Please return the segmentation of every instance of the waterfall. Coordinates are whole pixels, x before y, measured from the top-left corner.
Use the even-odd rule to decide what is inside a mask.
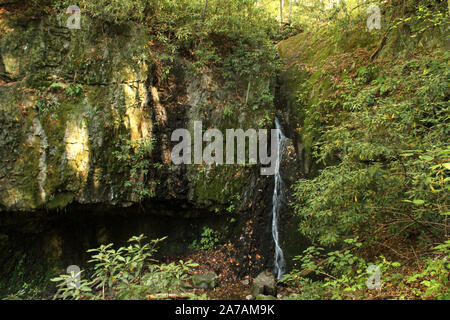
[[[272,199],[272,234],[275,246],[275,251],[274,262],[275,268],[276,278],[279,279],[283,276],[285,269],[285,261],[282,249],[281,248],[279,240],[279,216],[281,212],[281,208],[283,196],[283,183],[282,178],[280,172],[280,166],[282,159],[283,151],[286,145],[287,138],[283,134],[278,118],[275,118],[275,128],[278,130],[279,138],[278,152],[275,169],[273,198]]]

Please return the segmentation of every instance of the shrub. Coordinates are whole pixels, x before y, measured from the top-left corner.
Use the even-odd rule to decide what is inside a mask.
[[[156,245],[166,238],[153,240],[143,245],[144,235],[129,238],[130,245],[115,250],[112,243],[107,245],[102,245],[98,248],[87,251],[93,253],[92,258],[89,262],[94,263],[94,271],[90,280],[86,279],[80,280],[80,286],[67,286],[67,282],[78,275],[72,274],[57,277],[51,280],[58,283],[58,295],[64,299],[144,299],[153,294],[166,294],[173,293],[178,294],[184,291],[184,283],[187,279],[187,271],[196,266],[192,261],[164,264],[159,264],[152,258],[156,251]]]
[[[189,247],[193,250],[212,250],[219,242],[219,233],[208,227],[204,227],[202,232],[200,242],[198,243],[196,239]]]
[[[378,269],[380,273],[380,287],[389,282],[392,275],[392,267],[396,268],[401,265],[396,262],[390,262],[385,257],[381,256],[377,258],[375,263],[371,264],[354,252],[363,245],[355,239],[346,239],[344,242],[347,247],[341,250],[326,252],[324,248],[312,246],[306,249],[301,256],[296,257],[295,260],[300,262],[300,269],[295,269],[283,277],[282,282],[301,287],[302,293],[298,298],[303,299],[344,299],[365,296],[368,292],[368,282],[373,271],[369,268],[371,265]],[[311,278],[307,277],[312,274]]]
[[[427,258],[424,270],[409,277],[408,283],[413,283],[418,282],[425,287],[425,290],[416,289],[415,291],[416,295],[426,298],[435,298],[445,300],[450,300],[450,281],[449,277],[450,271],[450,239],[444,243],[434,247],[436,255],[434,258]]]
[[[450,149],[446,138],[449,134],[448,120],[448,52],[432,57],[424,57],[405,61],[381,72],[370,66],[364,70],[370,70],[370,76],[361,68],[358,77],[350,78],[334,87],[339,93],[338,98],[332,101],[325,100],[307,107],[306,116],[310,127],[304,128],[314,135],[314,155],[318,162],[328,165],[312,180],[300,179],[295,187],[295,210],[302,219],[300,230],[306,235],[323,244],[334,244],[351,235],[354,231],[368,232],[382,221],[391,233],[413,234],[442,239],[445,232],[445,216],[449,213],[448,200],[450,165]]]

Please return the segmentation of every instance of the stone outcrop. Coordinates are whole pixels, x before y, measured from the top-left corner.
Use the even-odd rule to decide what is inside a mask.
[[[261,273],[253,280],[251,287],[251,295],[256,298],[260,296],[276,296],[277,292],[276,283],[274,275],[268,271],[265,271]],[[259,300],[263,300],[265,299],[261,299]]]
[[[195,288],[208,290],[209,289],[214,289],[217,285],[217,281],[218,277],[216,273],[212,272],[207,272],[199,274],[194,274],[192,277],[192,281]]]
[[[194,121],[203,121],[203,129],[212,128],[223,130],[230,128],[270,128],[273,117],[273,105],[260,105],[258,109],[252,110],[242,107],[247,96],[246,87],[226,89],[215,70],[195,71],[189,61],[182,57],[174,57],[172,62],[163,63],[159,57],[160,52],[147,43],[148,36],[137,24],[103,30],[102,25],[86,19],[81,30],[71,30],[59,25],[57,19],[49,17],[43,20],[11,21],[0,41],[1,67],[5,76],[0,91],[0,211],[33,211],[61,209],[73,203],[91,205],[126,207],[139,202],[151,207],[154,201],[184,200],[197,209],[222,210],[234,204],[238,212],[250,209],[260,186],[271,180],[261,178],[256,166],[220,166],[192,165],[172,166],[170,153],[175,143],[171,141],[171,133],[178,128],[186,128],[192,132]],[[253,82],[248,105],[257,104],[261,93],[270,87],[270,79],[261,78]],[[153,149],[138,159],[133,159],[139,152],[138,148],[143,141],[153,141]],[[142,158],[149,162],[145,167],[138,167]],[[236,108],[232,113],[224,113],[225,108]],[[241,195],[239,203],[234,203],[237,192]],[[192,210],[185,215],[195,215],[198,210]],[[165,79],[162,75],[163,70],[169,70]]]

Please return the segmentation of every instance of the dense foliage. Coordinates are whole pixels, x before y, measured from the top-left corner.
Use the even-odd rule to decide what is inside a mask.
[[[424,1],[387,2],[381,7],[385,18],[383,29],[367,35],[364,18],[357,14],[352,15],[344,8],[323,9],[330,15],[314,16],[319,11],[313,10],[309,21],[323,20],[319,26],[309,24],[307,29],[315,35],[326,36],[312,41],[323,42],[323,55],[307,61],[305,67],[313,76],[299,85],[295,110],[302,121],[299,130],[302,139],[312,154],[315,170],[311,177],[299,179],[294,187],[295,198],[292,204],[300,219],[299,230],[315,243],[323,246],[344,247],[340,252],[313,246],[298,257],[301,268],[288,275],[285,280],[296,282],[302,292],[297,298],[315,299],[320,298],[353,298],[365,296],[367,274],[366,269],[370,262],[381,267],[386,286],[408,291],[422,298],[448,299],[449,263],[448,265],[450,151],[449,140],[449,52],[443,49],[426,49],[423,42],[434,39],[448,40],[449,23],[446,2]],[[414,255],[420,271],[407,271],[408,266],[393,271],[388,268],[401,265],[391,263],[384,257],[374,257],[375,247],[383,246],[392,255],[408,260],[405,252],[389,245],[395,241],[413,247],[411,254],[418,250],[426,253],[435,246],[435,255],[423,260]],[[361,49],[356,50],[355,42],[364,47],[366,39],[377,33],[382,37],[378,47],[370,48],[370,54]],[[357,248],[350,246],[347,239],[356,235],[361,238]],[[385,57],[376,58],[387,42],[390,46]],[[355,33],[362,36],[355,41]],[[319,278],[310,278],[313,273]]]
[[[273,76],[277,70],[278,64],[275,58],[275,51],[270,39],[278,37],[279,29],[275,19],[262,7],[256,5],[256,0],[241,0],[225,1],[215,0],[203,1],[199,0],[159,1],[134,0],[118,1],[104,1],[82,0],[77,3],[81,9],[82,21],[84,15],[97,19],[109,24],[120,24],[136,22],[142,26],[148,28],[149,43],[155,51],[154,57],[160,67],[161,76],[168,75],[170,64],[179,54],[193,60],[196,71],[200,71],[205,67],[211,68],[216,67],[220,69],[219,73],[226,82],[226,86],[237,87],[243,81],[248,81],[263,76]],[[37,7],[62,14],[73,2],[65,0],[54,0],[46,2],[47,6],[40,2],[34,2]]]
[[[96,249],[87,250],[94,253],[90,262],[95,264],[93,273],[90,279],[85,279],[86,275],[81,276],[82,272],[62,275],[51,280],[58,283],[59,290],[56,297],[64,299],[90,299],[94,300],[101,299],[145,299],[152,295],[158,295],[162,298],[169,297],[169,294],[179,294],[183,292],[188,270],[198,265],[190,261],[166,264],[159,264],[152,258],[156,251],[156,245],[164,239],[153,240],[149,243],[141,243],[146,238],[142,235],[129,238],[130,245],[114,249],[113,244],[103,245]],[[76,283],[79,276],[79,284]]]
[[[446,259],[450,251],[450,241],[435,247],[433,256],[428,258],[422,272],[408,275],[408,271],[398,262],[392,262],[383,256],[375,257],[372,261],[368,261],[360,256],[357,251],[364,245],[355,239],[345,239],[345,249],[327,252],[323,247],[309,247],[299,256],[294,259],[299,262],[299,268],[295,268],[281,280],[291,286],[296,286],[300,288],[300,294],[290,296],[286,299],[361,299],[369,297],[371,290],[382,290],[394,286],[398,292],[397,299],[403,299],[412,291],[417,297],[424,298],[450,299],[450,290],[448,274],[450,264]]]
[[[387,221],[391,232],[422,233],[441,238],[446,230],[445,219],[449,213],[448,200],[450,161],[450,151],[447,138],[449,134],[448,125],[449,118],[448,109],[448,52],[432,57],[425,57],[406,61],[380,71],[378,66],[372,65],[361,68],[356,78],[346,78],[345,83],[335,88],[342,91],[341,100],[323,101],[308,108],[307,117],[314,120],[310,124],[319,137],[315,145],[314,154],[319,161],[332,164],[321,171],[319,176],[311,180],[301,180],[296,187],[296,195],[300,201],[296,206],[297,211],[302,217],[302,232],[326,244],[336,243],[340,237],[350,234],[356,229],[363,231],[372,230],[376,222]]]

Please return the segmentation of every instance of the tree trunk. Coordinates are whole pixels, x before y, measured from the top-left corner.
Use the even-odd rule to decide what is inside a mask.
[[[289,15],[288,19],[289,25],[292,21],[292,13],[293,1],[295,0],[289,0]]]
[[[280,0],[279,16],[280,24],[284,23],[283,22],[283,14],[284,0]]]
[[[202,21],[204,21],[206,14],[208,4],[208,0],[205,0],[204,6],[202,14]]]

